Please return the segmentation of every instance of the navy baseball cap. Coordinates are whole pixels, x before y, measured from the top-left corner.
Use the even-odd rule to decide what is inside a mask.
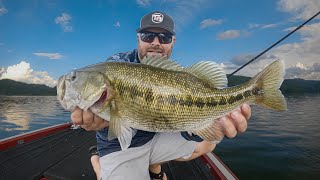
[[[166,30],[175,35],[174,28],[174,22],[172,18],[168,15],[162,12],[158,11],[154,11],[143,16],[140,21],[140,28],[137,29],[137,33],[142,32],[146,29],[149,28],[161,28]]]

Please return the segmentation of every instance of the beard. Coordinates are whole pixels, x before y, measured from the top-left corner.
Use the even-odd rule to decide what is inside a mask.
[[[162,48],[159,46],[154,46],[150,45],[150,46],[146,48],[142,48],[139,44],[138,47],[138,55],[140,60],[144,59],[142,58],[151,57],[155,57],[157,56],[162,57],[167,56],[165,57],[170,58],[171,53],[172,51],[172,47],[168,50],[166,51]]]

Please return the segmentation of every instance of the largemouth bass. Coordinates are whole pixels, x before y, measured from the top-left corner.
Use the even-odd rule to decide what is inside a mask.
[[[108,139],[119,138],[122,149],[126,149],[130,145],[131,139],[134,134],[132,128],[146,131],[159,132],[175,132],[186,131],[196,134],[207,141],[218,142],[223,138],[223,131],[216,119],[221,117],[234,110],[244,103],[253,103],[279,111],[287,110],[286,100],[279,89],[283,81],[284,71],[284,63],[280,60],[275,61],[246,83],[232,87],[227,87],[227,80],[226,75],[221,68],[212,62],[200,62],[186,68],[182,67],[175,62],[168,59],[155,57],[142,60],[140,64],[124,62],[105,62],[75,70],[69,74],[60,77],[57,87],[58,98],[64,108],[71,111],[77,106],[85,110],[89,109],[100,117],[109,121]]]

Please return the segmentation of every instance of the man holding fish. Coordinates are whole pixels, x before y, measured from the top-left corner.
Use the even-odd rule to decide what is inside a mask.
[[[142,109],[150,107],[156,108],[167,103],[171,105],[181,105],[190,112],[194,110],[190,108],[205,108],[204,106],[214,106],[214,102],[202,103],[200,97],[197,101],[187,96],[164,96],[156,95],[158,91],[151,87],[140,90],[135,86],[127,86],[123,85],[119,82],[118,86],[111,89],[109,84],[106,85],[104,91],[94,104],[90,104],[90,108],[73,103],[71,118],[74,124],[81,125],[85,130],[97,130],[97,150],[99,155],[94,155],[90,158],[98,179],[151,179],[167,179],[165,174],[161,170],[161,164],[171,160],[186,161],[196,158],[206,153],[213,151],[216,145],[224,136],[231,138],[235,137],[237,133],[241,133],[245,131],[247,127],[247,121],[250,117],[251,113],[251,109],[249,105],[241,103],[233,110],[220,117],[210,116],[215,123],[211,128],[216,139],[209,138],[204,138],[200,131],[187,130],[182,132],[176,127],[166,130],[167,126],[171,126],[169,122],[170,118],[163,117],[163,115],[159,115],[160,118],[151,117],[155,121],[159,121],[159,126],[155,127],[147,125],[135,126],[134,122],[129,120],[122,124],[118,125],[115,120],[111,121],[110,118],[118,116],[121,112],[125,113],[123,109],[130,108],[123,105],[114,105],[118,101],[102,104],[107,100],[114,96],[128,97],[130,103],[145,101],[146,105],[140,108],[136,108],[134,113],[132,109],[132,114],[143,113]],[[171,17],[164,13],[159,11],[154,11],[143,16],[140,22],[140,27],[137,32],[138,49],[130,52],[116,54],[108,58],[107,62],[111,61],[133,63],[140,63],[145,57],[148,64],[156,64],[155,60],[149,57],[165,57],[170,58],[176,38],[174,30],[174,23]],[[225,76],[213,77],[218,83],[214,86],[217,88],[222,88],[226,86],[226,77]],[[179,66],[174,63],[168,62],[169,70],[182,70]],[[101,108],[103,109],[108,106],[108,113],[101,115]],[[212,67],[209,71],[222,71],[219,67]],[[114,95],[113,90],[119,88],[118,95]],[[131,95],[125,95],[126,91],[131,91]],[[58,98],[59,100],[66,101],[66,98]],[[124,124],[128,124],[129,128],[124,128]],[[166,62],[164,58],[157,59]],[[66,105],[63,106],[67,109],[71,109]],[[165,66],[159,65],[157,66],[162,68]],[[131,115],[135,118],[139,115]],[[132,78],[137,75],[133,73]],[[57,86],[67,86],[65,84]],[[120,121],[121,117],[116,119]],[[145,76],[149,76],[146,72]],[[74,74],[71,78],[75,78]],[[138,131],[135,127],[139,127]]]

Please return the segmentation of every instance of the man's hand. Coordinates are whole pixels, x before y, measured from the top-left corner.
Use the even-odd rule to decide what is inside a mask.
[[[83,110],[77,107],[76,108],[73,112],[72,111],[71,118],[72,122],[76,125],[81,125],[81,127],[88,131],[95,130],[99,130],[109,126],[109,122],[103,119],[91,112],[90,108],[86,111]]]
[[[220,119],[222,126],[224,130],[224,135],[225,135],[230,138],[236,137],[237,133],[244,133],[247,128],[247,122],[249,119],[251,115],[251,109],[249,105],[245,104],[243,104],[240,108],[221,118]],[[109,122],[101,118],[94,114],[88,109],[87,111],[83,111],[83,110],[77,107],[72,113],[71,116],[72,122],[77,125],[81,125],[81,127],[88,131],[93,130],[99,130],[103,128],[108,127],[109,123]]]
[[[230,138],[236,137],[237,133],[242,133],[246,131],[247,127],[247,122],[249,119],[251,115],[251,109],[249,105],[248,104],[244,104],[238,109],[233,111],[227,115],[219,119],[221,120],[222,126],[224,130],[224,135]]]

